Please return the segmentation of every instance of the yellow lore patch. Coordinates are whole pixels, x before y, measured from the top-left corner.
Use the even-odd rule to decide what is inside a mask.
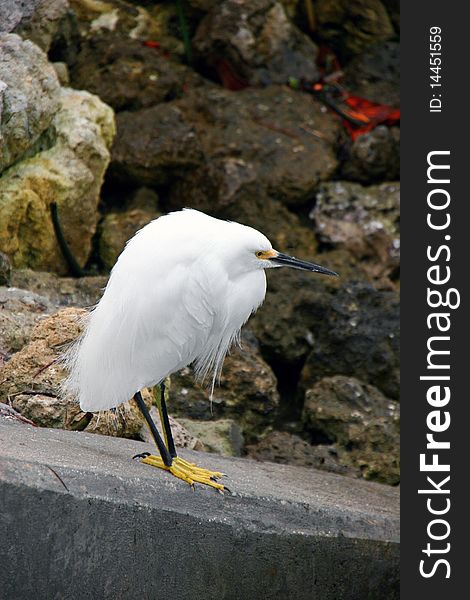
[[[257,258],[262,259],[270,259],[276,257],[278,254],[278,252],[272,249],[271,250],[265,251],[260,251],[256,252],[256,254]]]

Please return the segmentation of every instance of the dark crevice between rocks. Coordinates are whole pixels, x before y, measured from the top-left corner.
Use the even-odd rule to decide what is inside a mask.
[[[269,363],[277,379],[280,401],[278,413],[274,426],[276,430],[294,434],[305,440],[312,445],[330,445],[334,443],[334,439],[326,435],[323,431],[312,429],[306,431],[302,420],[302,413],[304,402],[304,395],[303,391],[300,387],[300,378],[302,369],[305,361],[299,361],[298,363],[289,365],[272,359]]]
[[[195,60],[191,66],[200,76],[214,84],[218,85],[222,87],[222,85],[219,74],[215,68],[199,60]]]
[[[70,70],[75,66],[77,55],[79,51],[81,38],[77,18],[71,9],[62,19],[57,33],[54,37],[48,52],[48,57],[51,62],[65,62]]]
[[[182,24],[177,9],[176,13],[169,18],[167,24],[168,33],[179,40],[184,41],[184,34],[183,27],[187,29],[187,34],[189,39],[189,43],[191,47],[191,58],[194,54],[192,46],[192,40],[195,34],[199,24],[205,14],[204,12],[192,6],[187,2],[178,2],[177,0],[176,5],[181,4],[182,18],[184,20],[184,24]],[[188,58],[185,54],[185,61],[188,65]],[[194,63],[189,66],[194,67]]]
[[[287,365],[283,362],[273,359],[269,360],[264,357],[272,369],[276,377],[278,390],[280,397],[278,416],[275,423],[275,427],[280,430],[288,430],[297,429],[296,424],[300,427],[301,413],[303,406],[303,400],[300,396],[299,391],[299,386],[300,376],[304,361]]]
[[[312,445],[321,445],[319,444],[328,445],[333,445],[336,441],[332,436],[328,436],[324,431],[310,427],[307,433],[304,431],[302,437]]]
[[[100,256],[99,248],[100,226],[102,220],[102,216],[98,223],[94,234],[92,238],[91,251],[87,261],[85,265],[84,270],[87,275],[103,275],[108,273],[107,269],[104,266],[102,260]]]
[[[397,266],[389,275],[389,279],[393,282],[394,282],[398,283],[400,280],[400,266]]]
[[[333,244],[334,243],[319,240],[318,242],[318,246],[317,250],[318,254],[327,253],[331,251],[334,251],[337,247],[337,245]],[[333,290],[332,294],[333,293],[337,290]]]
[[[72,423],[71,427],[69,428],[73,431],[84,431],[91,421],[93,417],[93,413],[88,412],[84,414],[84,416],[78,422]]]
[[[100,213],[103,215],[111,210],[115,210],[120,208],[124,209],[127,200],[130,195],[138,189],[139,185],[132,183],[123,181],[113,176],[108,170],[105,175],[103,185],[101,189],[99,209]]]
[[[173,178],[169,183],[156,186],[149,186],[157,193],[159,198],[158,203],[159,208],[163,214],[182,208],[189,207],[192,203],[188,200],[183,200],[180,207],[176,207],[171,203],[170,198],[170,194],[172,185],[174,185],[175,181]]]

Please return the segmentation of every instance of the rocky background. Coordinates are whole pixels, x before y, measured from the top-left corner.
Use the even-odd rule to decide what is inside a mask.
[[[288,270],[269,272],[267,301],[244,331],[242,349],[235,348],[227,360],[211,407],[207,389],[194,383],[190,367],[170,379],[169,402],[180,444],[213,452],[315,467],[395,485],[399,479],[399,127],[380,125],[352,141],[340,117],[316,97],[286,84],[293,78],[318,81],[324,61],[334,53],[343,73],[341,83],[354,95],[399,107],[399,3],[392,0],[187,0],[183,2],[97,0],[0,0],[0,403],[0,415],[31,420],[34,424],[145,439],[147,433],[131,402],[115,413],[92,415],[59,398],[59,384],[65,374],[54,361],[80,330],[78,316],[98,299],[109,272],[127,238],[161,213],[189,206],[261,229],[278,249],[314,261],[340,273],[339,280]],[[66,239],[85,277],[72,277],[54,234],[50,203],[56,202]],[[158,390],[146,391],[150,407]]]

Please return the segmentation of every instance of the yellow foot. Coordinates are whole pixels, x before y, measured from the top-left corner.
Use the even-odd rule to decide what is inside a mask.
[[[223,485],[215,481],[222,477],[223,473],[208,470],[203,468],[197,467],[194,463],[190,463],[179,457],[175,457],[170,467],[166,466],[160,456],[152,455],[148,455],[141,459],[142,463],[166,470],[173,474],[177,478],[181,479],[191,485],[195,483],[202,483],[221,491],[225,489]]]

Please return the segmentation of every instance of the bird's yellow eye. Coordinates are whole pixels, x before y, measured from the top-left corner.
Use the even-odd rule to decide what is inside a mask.
[[[255,253],[258,258],[262,258],[264,253],[263,251],[259,251]]]

